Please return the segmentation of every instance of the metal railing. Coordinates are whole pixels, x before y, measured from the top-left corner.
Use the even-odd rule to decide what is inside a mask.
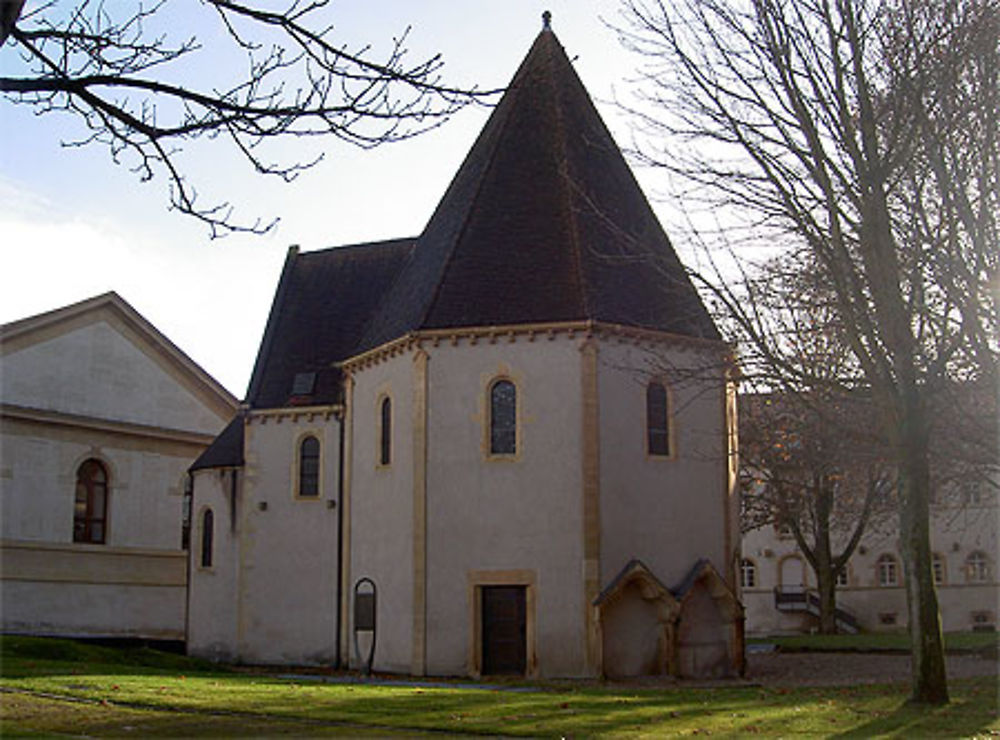
[[[818,617],[820,613],[820,599],[818,591],[800,586],[779,586],[774,589],[775,607],[781,611],[795,611],[806,612]],[[856,633],[860,631],[860,624],[855,616],[839,606],[835,606],[835,620],[838,626],[847,632]]]

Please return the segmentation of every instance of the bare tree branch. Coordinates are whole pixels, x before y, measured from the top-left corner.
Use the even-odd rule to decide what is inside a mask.
[[[441,81],[442,61],[438,55],[412,63],[407,58],[408,29],[394,39],[381,57],[375,59],[367,46],[350,47],[334,41],[327,0],[291,0],[282,12],[234,0],[201,0],[200,11],[221,24],[234,49],[246,58],[246,69],[221,87],[181,84],[172,71],[207,53],[195,37],[175,41],[151,31],[167,7],[166,0],[121,10],[98,0],[80,0],[71,6],[53,0],[25,13],[21,2],[3,2],[0,29],[9,53],[18,52],[24,69],[21,75],[0,77],[0,91],[11,103],[29,105],[40,115],[65,110],[80,119],[90,133],[68,145],[104,144],[116,163],[126,159],[143,181],[163,173],[169,184],[171,207],[205,222],[213,238],[234,231],[266,232],[276,221],[234,221],[229,203],[201,204],[196,187],[185,176],[179,158],[185,144],[200,137],[224,136],[255,172],[290,180],[322,159],[322,155],[282,162],[266,159],[263,144],[269,140],[330,136],[363,148],[404,140],[436,127],[468,103],[489,101],[497,92],[455,88]]]
[[[623,0],[622,42],[642,59],[637,100],[626,108],[635,116],[640,161],[666,170],[682,184],[681,204],[709,209],[719,224],[716,247],[724,256],[701,279],[739,346],[748,381],[760,388],[810,394],[857,390],[867,393],[893,468],[897,489],[913,651],[913,700],[932,704],[948,701],[929,541],[929,508],[933,495],[935,414],[952,395],[986,396],[994,409],[1000,361],[1000,253],[997,229],[1000,199],[996,120],[1000,120],[1000,2],[990,0]],[[694,237],[705,239],[704,223],[693,215]],[[775,259],[744,258],[747,247],[771,255]],[[988,464],[997,470],[995,429]],[[980,453],[970,446],[959,455],[973,458]]]

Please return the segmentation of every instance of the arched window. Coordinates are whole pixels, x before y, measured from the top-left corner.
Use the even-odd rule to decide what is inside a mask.
[[[391,456],[392,406],[390,397],[384,397],[380,403],[379,412],[380,416],[379,421],[379,465],[386,466],[391,463]]]
[[[882,587],[893,587],[898,585],[898,567],[896,558],[890,554],[883,554],[878,559],[876,563],[878,581],[878,585]]]
[[[106,540],[108,499],[108,477],[105,467],[96,459],[88,459],[78,467],[75,492],[73,542],[79,542],[103,544]]]
[[[966,577],[968,582],[973,583],[982,583],[987,581],[989,577],[989,564],[985,553],[978,551],[974,551],[966,558]]]
[[[647,453],[651,456],[669,456],[670,452],[668,395],[665,386],[657,380],[649,383],[646,390],[646,418],[647,440]]]
[[[319,492],[320,446],[318,439],[310,435],[301,440],[299,448],[299,465],[298,496],[303,497],[317,497]]]
[[[744,588],[755,588],[757,584],[757,568],[755,563],[749,559],[741,559],[741,586]]]
[[[201,557],[200,559],[201,567],[206,568],[212,567],[213,559],[214,531],[214,516],[211,509],[205,509],[202,515],[201,548]]]
[[[932,568],[933,578],[935,585],[942,585],[945,580],[945,562],[943,558],[940,554],[936,552],[932,554]]]
[[[515,384],[507,379],[496,380],[490,387],[489,396],[490,417],[489,421],[490,437],[490,454],[495,455],[515,455],[517,448],[517,393]]]

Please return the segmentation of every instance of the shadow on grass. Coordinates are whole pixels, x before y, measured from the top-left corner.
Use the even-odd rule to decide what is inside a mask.
[[[939,706],[918,705],[907,702],[901,703],[894,711],[874,716],[865,723],[835,736],[841,738],[900,737],[971,737],[998,733],[998,688],[993,678],[962,681],[950,682],[952,697],[950,704]]]
[[[4,736],[20,731],[69,732],[107,736],[126,735],[312,735],[416,733],[535,735],[662,734],[704,732],[734,736],[780,734],[838,735],[842,737],[897,736],[969,736],[997,727],[995,677],[952,682],[954,701],[950,706],[926,710],[902,704],[905,690],[898,686],[812,687],[797,689],[739,686],[720,688],[522,684],[461,688],[446,682],[431,686],[384,683],[379,685],[280,678],[258,672],[228,671],[210,663],[141,649],[132,652],[71,643],[10,642],[4,637],[2,674],[8,687],[28,694],[5,693]],[[20,713],[13,719],[8,709],[14,696]],[[533,690],[519,693],[505,689],[525,685]]]
[[[348,735],[353,737],[368,735],[386,736],[396,734],[394,730],[310,722],[300,718],[273,718],[205,712],[180,713],[175,710],[140,709],[96,702],[68,702],[63,699],[51,699],[29,695],[5,694],[2,733],[4,738],[45,736],[70,732],[75,736],[108,737],[254,737]],[[409,731],[401,734],[412,736],[420,733]]]

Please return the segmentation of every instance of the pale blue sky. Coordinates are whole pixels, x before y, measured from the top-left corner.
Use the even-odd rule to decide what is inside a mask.
[[[35,117],[28,108],[0,99],[0,267],[0,322],[12,321],[114,289],[239,398],[244,393],[288,244],[299,244],[304,251],[344,244],[418,234],[488,115],[486,110],[467,109],[436,131],[407,142],[364,152],[331,138],[302,145],[304,158],[318,146],[325,152],[325,161],[290,184],[254,176],[221,143],[205,142],[190,150],[190,170],[213,198],[229,198],[242,215],[280,216],[281,224],[265,237],[236,235],[211,242],[203,224],[167,211],[166,184],[162,176],[144,184],[124,167],[114,166],[105,148],[64,149],[59,142],[80,133],[79,125],[67,115]],[[489,88],[505,86],[541,28],[541,11],[551,9],[554,29],[620,145],[628,142],[627,122],[607,103],[615,91],[624,96],[637,60],[628,55],[602,21],[617,19],[618,0],[519,0],[460,2],[441,0],[333,0],[331,10],[335,37],[353,45],[368,41],[377,45],[412,25],[410,49],[414,59],[442,52],[448,82]],[[11,46],[0,49],[0,72],[14,76],[20,68]],[[637,173],[650,192],[649,173]]]

